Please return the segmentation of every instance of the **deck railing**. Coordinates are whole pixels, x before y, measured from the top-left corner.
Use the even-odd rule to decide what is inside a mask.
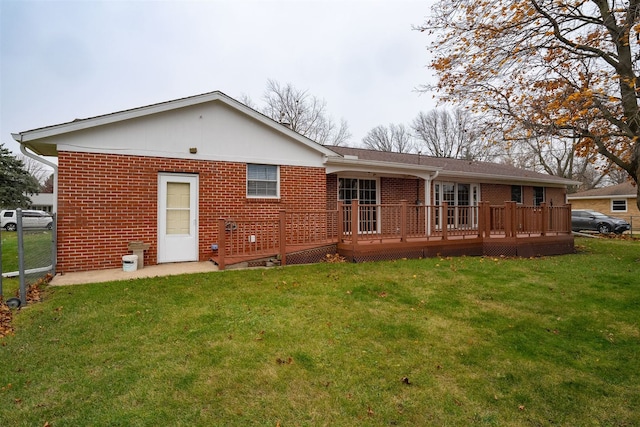
[[[450,206],[446,203],[437,206],[411,205],[404,201],[399,204],[360,204],[355,201],[349,204],[339,203],[336,210],[291,211],[281,210],[277,216],[262,220],[240,220],[221,218],[218,223],[218,257],[224,269],[224,258],[271,256],[278,254],[286,264],[286,253],[296,248],[312,247],[332,243],[348,243],[352,244],[396,241],[403,242],[414,240],[438,240],[479,238],[544,236],[551,234],[571,234],[571,206],[550,206],[544,203],[536,207],[518,205],[514,202],[508,202],[501,206],[492,206],[485,201],[476,206]]]

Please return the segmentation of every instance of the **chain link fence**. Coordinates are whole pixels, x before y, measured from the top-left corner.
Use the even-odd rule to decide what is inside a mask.
[[[7,302],[14,296],[14,292],[18,292],[19,304],[24,306],[27,302],[26,293],[29,286],[41,280],[48,275],[55,275],[56,245],[56,217],[42,212],[17,209],[13,211],[3,211],[3,215],[13,215],[9,222],[5,217],[4,225],[0,230],[0,269],[2,273],[0,277],[0,296]]]
[[[635,237],[639,237],[640,235],[640,216],[635,216],[631,215],[633,216],[629,216],[626,218],[622,218],[627,220],[631,226],[630,234]]]

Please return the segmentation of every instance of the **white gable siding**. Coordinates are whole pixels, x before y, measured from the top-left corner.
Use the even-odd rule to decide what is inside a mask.
[[[45,142],[56,144],[58,151],[73,151],[107,153],[203,160],[217,160],[250,163],[262,163],[322,167],[323,157],[321,153],[270,127],[220,102],[213,101],[201,104],[131,119],[47,138]],[[190,153],[190,148],[197,148],[197,154]]]

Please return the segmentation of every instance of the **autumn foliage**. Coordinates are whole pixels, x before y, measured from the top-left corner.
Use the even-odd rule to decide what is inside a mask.
[[[425,86],[424,90],[437,90],[443,100],[468,105],[502,130],[505,140],[515,143],[540,134],[577,140],[576,154],[586,156],[595,152],[627,171],[637,183],[640,178],[640,115],[639,110],[640,82],[638,64],[640,57],[640,0],[619,1],[613,0],[442,0],[433,5],[431,18],[417,29],[432,34],[432,66],[439,80],[435,86]]]

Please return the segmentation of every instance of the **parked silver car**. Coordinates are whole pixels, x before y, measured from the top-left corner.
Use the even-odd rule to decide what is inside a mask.
[[[23,210],[22,223],[24,228],[42,228],[51,229],[53,224],[53,219],[51,215],[45,211],[35,210]],[[15,231],[17,228],[17,215],[16,210],[2,210],[0,213],[0,227],[8,231]]]
[[[609,216],[596,211],[586,210],[572,210],[572,231],[597,231],[602,234],[607,234],[613,232],[617,234],[620,234],[630,229],[630,224],[622,219]]]

